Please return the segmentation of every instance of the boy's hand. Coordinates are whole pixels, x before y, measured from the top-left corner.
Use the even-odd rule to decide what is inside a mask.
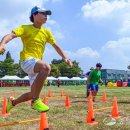
[[[65,59],[65,61],[71,68],[73,65],[73,64],[70,59]]]
[[[0,47],[0,55],[3,55],[5,51],[5,50],[1,45]]]
[[[102,87],[103,83],[104,85],[103,81],[100,83]]]

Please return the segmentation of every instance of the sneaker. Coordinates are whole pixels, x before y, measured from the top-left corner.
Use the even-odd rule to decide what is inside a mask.
[[[32,109],[37,110],[39,112],[45,112],[49,110],[49,107],[42,102],[40,98],[39,98],[36,100],[35,101],[31,106],[32,106]]]
[[[11,96],[8,100],[7,107],[6,106],[6,111],[8,114],[10,110],[14,107],[12,103],[12,102],[15,98]]]

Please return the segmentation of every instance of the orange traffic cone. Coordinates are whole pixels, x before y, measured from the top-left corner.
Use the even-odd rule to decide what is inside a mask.
[[[46,118],[46,113],[41,113],[40,124],[40,130],[49,130],[47,116]]]
[[[86,123],[90,125],[93,125],[99,123],[95,121],[94,113],[93,108],[93,103],[92,99],[89,99],[88,110],[88,114],[86,119]]]
[[[70,107],[69,95],[67,91],[66,96],[65,107],[68,108]]]
[[[51,97],[51,92],[52,91],[48,90],[48,97]]]
[[[104,91],[102,98],[102,102],[107,102],[106,97],[106,92]]]
[[[7,116],[8,115],[6,111],[7,103],[7,99],[5,95],[4,97],[4,101],[2,107],[2,111],[1,115],[3,116]]]
[[[60,96],[63,97],[64,95],[64,94],[62,89]]]
[[[46,95],[47,94],[44,94],[43,101],[44,104],[47,104]]]
[[[119,115],[117,102],[117,97],[115,95],[113,102],[112,115],[113,118],[119,118]]]

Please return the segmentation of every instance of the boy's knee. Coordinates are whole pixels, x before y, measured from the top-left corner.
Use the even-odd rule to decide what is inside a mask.
[[[48,64],[47,64],[43,66],[41,70],[41,72],[46,73],[50,73],[51,69],[51,66]]]

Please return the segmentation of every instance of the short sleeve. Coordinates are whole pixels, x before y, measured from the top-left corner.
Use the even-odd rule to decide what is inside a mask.
[[[47,42],[53,45],[54,44],[56,44],[56,41],[52,33],[48,30],[47,31],[48,37]]]
[[[24,27],[22,26],[20,26],[16,29],[11,31],[14,33],[16,33],[14,34],[18,37],[21,37],[23,35],[24,31]]]
[[[93,77],[93,72],[95,71],[91,71],[89,75],[91,79],[92,75]]]

